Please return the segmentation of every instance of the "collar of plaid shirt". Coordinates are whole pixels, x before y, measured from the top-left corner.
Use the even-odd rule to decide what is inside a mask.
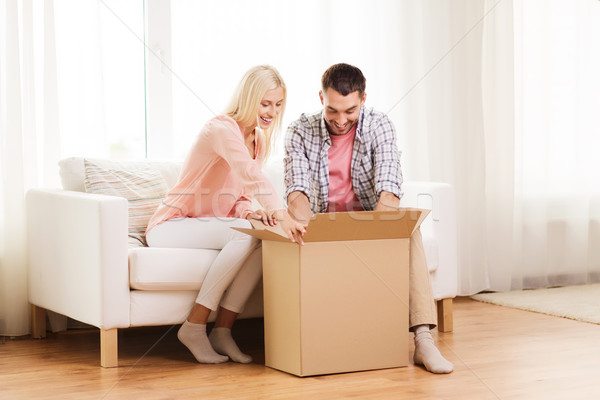
[[[327,144],[325,145],[322,150],[327,151],[331,145],[331,141],[330,134],[327,128],[327,124],[324,115],[325,115],[324,111],[321,111],[320,124],[320,131],[321,143]],[[355,142],[357,139],[360,144],[361,140],[361,129],[363,120],[364,112],[363,112],[365,107],[363,106],[360,111],[359,117],[357,121],[357,127],[356,131]]]

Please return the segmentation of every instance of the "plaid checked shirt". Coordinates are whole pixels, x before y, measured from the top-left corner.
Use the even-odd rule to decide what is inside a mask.
[[[386,114],[362,106],[358,121],[351,163],[351,178],[354,191],[364,210],[374,210],[382,190],[389,192],[401,198],[402,177],[394,127]],[[323,118],[323,110],[312,114],[302,114],[299,119],[291,123],[287,130],[285,142],[285,174],[286,196],[295,191],[304,192],[310,200],[312,213],[325,213],[328,205],[329,176],[328,151],[331,145],[331,140]]]

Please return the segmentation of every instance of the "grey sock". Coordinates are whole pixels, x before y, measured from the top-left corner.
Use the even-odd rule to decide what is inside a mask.
[[[223,327],[216,328],[213,328],[209,336],[210,342],[215,350],[220,354],[229,356],[231,360],[240,363],[249,363],[252,361],[252,357],[241,352],[231,335],[231,330]]]
[[[453,364],[443,357],[435,345],[430,331],[428,326],[422,325],[415,328],[415,350],[413,359],[415,364],[424,365],[427,370],[433,373],[440,374],[445,374],[453,371]]]
[[[212,347],[206,333],[206,324],[195,324],[185,320],[178,332],[177,337],[192,353],[198,362],[203,363],[222,363],[228,361],[228,357],[218,354]]]

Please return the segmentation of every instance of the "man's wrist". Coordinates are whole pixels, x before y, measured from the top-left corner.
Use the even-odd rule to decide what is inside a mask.
[[[307,196],[304,192],[300,191],[292,191],[288,196],[288,211],[292,217],[302,224],[307,225],[309,221],[312,216],[312,212],[310,208],[310,203]]]
[[[376,211],[391,210],[397,210],[400,205],[400,200],[397,196],[390,192],[382,191],[379,196],[377,204],[375,208]]]

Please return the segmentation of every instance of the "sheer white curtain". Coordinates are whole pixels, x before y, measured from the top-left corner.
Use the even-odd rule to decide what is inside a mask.
[[[25,249],[26,233],[24,227],[24,209],[25,161],[23,157],[24,136],[30,136],[29,126],[23,126],[22,115],[32,110],[23,106],[26,99],[22,100],[21,75],[25,73],[15,61],[20,59],[18,41],[19,31],[17,2],[5,1],[1,3],[0,24],[3,28],[0,32],[0,149],[1,158],[0,167],[1,176],[0,181],[0,255],[0,335],[20,335],[28,333],[28,312],[26,299],[26,272],[25,268],[26,258]]]
[[[473,264],[461,282],[466,293],[482,289],[509,290],[600,282],[600,159],[597,155],[600,150],[600,78],[597,73],[600,68],[600,27],[597,22],[600,18],[600,3],[586,0],[568,1],[516,0],[510,4],[504,0],[485,22],[484,51],[483,129],[485,144],[485,273],[479,273]]]
[[[31,187],[57,182],[55,163],[59,158],[56,110],[56,74],[54,54],[54,26],[52,2],[47,2],[45,11],[35,12],[32,1],[1,1],[0,24],[3,28],[0,33],[0,136],[1,140],[0,179],[0,335],[23,335],[29,332],[26,265],[27,261],[25,218],[25,191]],[[46,47],[45,58],[37,58],[36,49]],[[38,123],[45,125],[43,133],[39,130]],[[35,65],[34,58],[39,64]]]
[[[600,79],[595,71],[599,70],[600,29],[598,25],[600,3],[588,1],[489,0],[485,2],[469,2],[428,15],[433,20],[420,26],[421,35],[438,37],[440,49],[424,40],[414,46],[423,46],[423,61],[429,52],[437,51],[438,62],[411,94],[415,100],[399,105],[411,112],[400,121],[412,124],[402,136],[404,167],[408,177],[450,182],[456,187],[459,225],[459,293],[469,295],[485,289],[505,290],[585,283],[600,281],[600,157],[600,116]]]
[[[512,287],[533,287],[574,284],[600,281],[600,159],[600,77],[597,73],[600,69],[600,2],[580,0],[528,1],[521,0],[515,3],[516,50],[515,55],[516,99],[515,156],[515,240],[517,244],[515,270]]]
[[[27,300],[27,251],[25,205],[25,193],[31,187],[60,187],[57,161],[67,156],[124,157],[143,157],[145,151],[143,67],[143,45],[127,30],[136,28],[141,34],[143,22],[143,4],[137,1],[113,2],[62,0],[53,1],[13,0],[0,0],[0,131],[0,335],[15,336],[29,333],[29,308]],[[105,4],[110,5],[128,23],[126,29]]]

